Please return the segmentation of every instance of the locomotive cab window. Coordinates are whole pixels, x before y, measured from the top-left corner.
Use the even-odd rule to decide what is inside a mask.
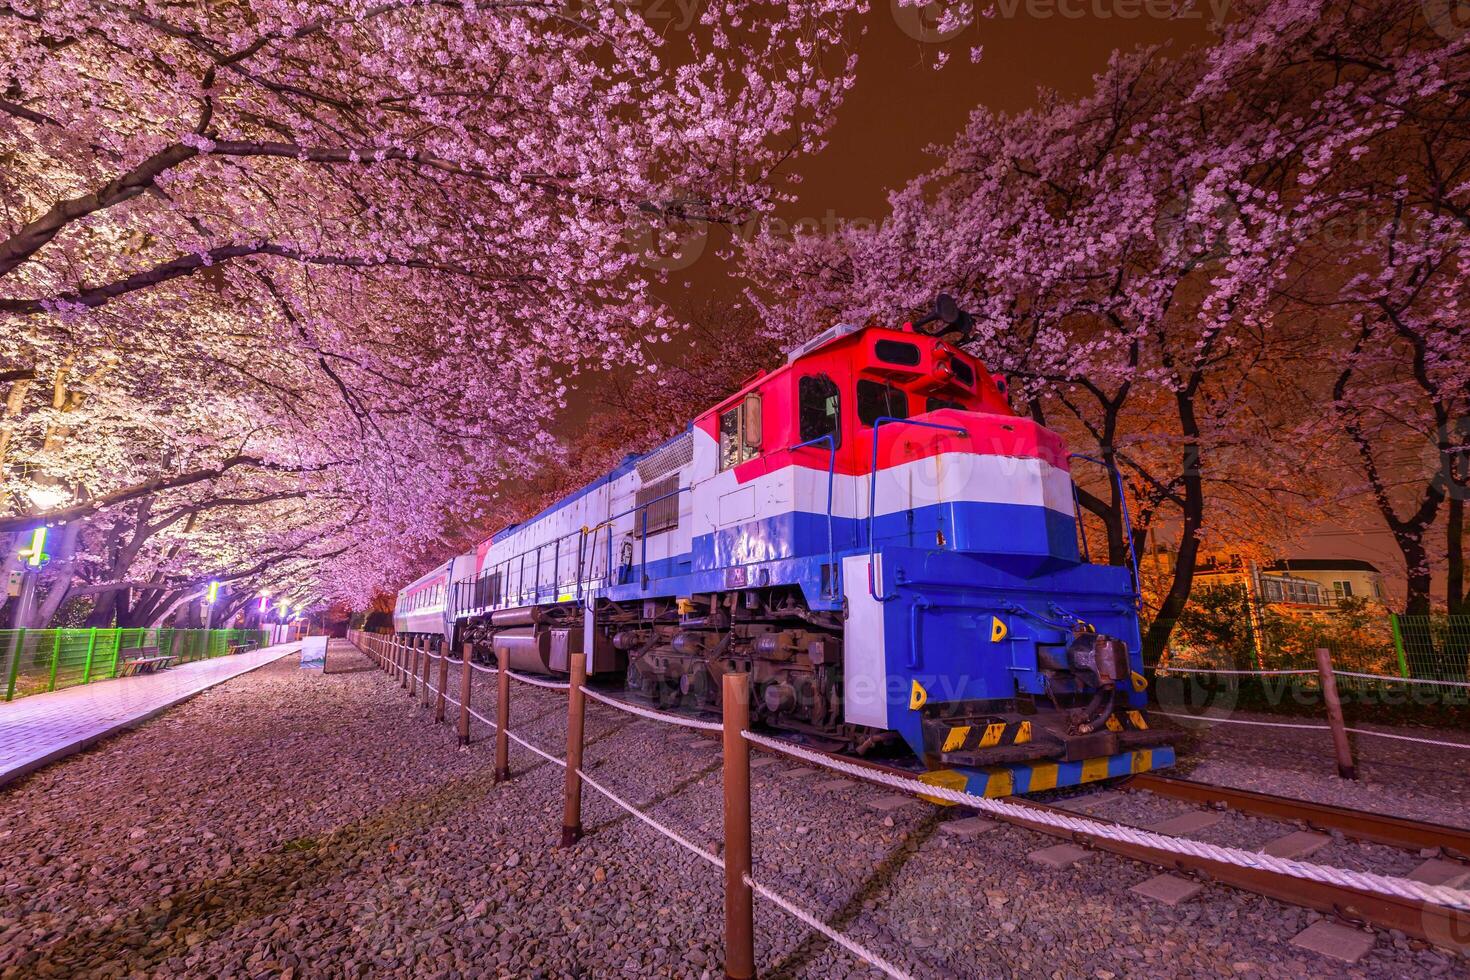
[[[828,375],[803,376],[798,383],[798,408],[800,441],[804,443],[831,434],[835,445],[840,445],[840,393],[837,385]]]
[[[872,426],[881,416],[901,419],[908,417],[908,397],[906,392],[887,383],[863,379],[857,382],[856,391],[857,410],[860,423],[865,426]]]
[[[876,341],[874,351],[879,360],[892,364],[906,366],[916,366],[920,363],[921,355],[919,347],[912,343],[885,339]]]
[[[721,414],[719,424],[720,469],[724,470],[756,457],[760,452],[762,424],[760,395],[752,393],[747,396],[741,404]]]

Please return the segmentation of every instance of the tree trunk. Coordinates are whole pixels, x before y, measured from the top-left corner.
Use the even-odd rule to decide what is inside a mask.
[[[1175,395],[1182,433],[1186,439],[1182,460],[1182,511],[1183,521],[1176,564],[1169,589],[1143,640],[1143,659],[1146,666],[1156,665],[1166,649],[1171,635],[1189,600],[1200,546],[1199,533],[1202,527],[1205,505],[1202,474],[1202,454],[1199,440],[1200,432],[1193,404],[1193,389],[1185,389]]]
[[[1202,525],[1203,496],[1189,489],[1190,480],[1186,480],[1184,518],[1175,565],[1170,586],[1143,640],[1143,655],[1145,666],[1155,666],[1166,649],[1172,632],[1189,601],[1200,544],[1198,533]]]
[[[1446,548],[1447,566],[1447,590],[1448,610],[1451,615],[1470,615],[1470,597],[1465,592],[1465,561],[1464,486],[1451,487],[1447,508]]]
[[[74,522],[60,528],[56,535],[53,556],[54,563],[47,570],[47,574],[54,581],[45,598],[37,608],[33,623],[33,628],[48,628],[70,592],[73,580],[72,574],[77,538],[81,528],[81,522]]]

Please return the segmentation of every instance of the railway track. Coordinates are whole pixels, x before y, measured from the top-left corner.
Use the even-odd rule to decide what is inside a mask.
[[[1316,829],[1341,832],[1347,837],[1404,848],[1440,848],[1444,853],[1470,859],[1470,830],[1278,796],[1147,773],[1129,777],[1122,785],[1127,789],[1144,790],[1176,800],[1224,806],[1235,811],[1268,818],[1299,821]]]
[[[1003,814],[987,813],[986,817],[1172,871],[1330,914],[1351,922],[1398,932],[1470,956],[1470,912],[1436,904],[1292,876],[1263,868],[1249,868],[1197,856],[1050,827]],[[1416,851],[1434,847],[1445,854],[1470,859],[1470,830],[1147,773],[1135,775],[1113,784],[1098,784],[1099,788],[1145,791],[1179,801],[1226,808],[1249,816],[1292,823],[1341,834],[1347,838]],[[914,767],[876,761],[805,745],[807,750],[841,763],[912,779],[922,771]],[[1006,802],[1041,811],[1077,816],[1071,809],[1024,797],[1008,797]],[[1115,826],[1130,826],[1088,813],[1087,819]]]
[[[1365,925],[1402,933],[1465,954],[1470,954],[1470,913],[1430,903],[1295,877],[1259,868],[1248,868],[1175,852],[1029,824],[1025,820],[1001,817],[1006,822],[1173,871],[1228,885],[1291,904],[1309,908]],[[1018,797],[1009,800],[1025,807],[1061,814],[1073,814],[1069,809]],[[1116,823],[1092,816],[1100,823]]]
[[[1314,909],[1353,922],[1403,934],[1470,956],[1470,912],[1430,903],[1291,876],[1262,868],[1248,868],[1191,855],[1054,828],[1001,814],[985,813],[985,817],[1207,881],[1217,882],[1293,905]],[[1413,850],[1436,848],[1449,855],[1470,856],[1470,830],[1149,774],[1139,774],[1112,786],[1128,790],[1144,790],[1179,801],[1223,806],[1247,815],[1307,825],[1359,840]],[[912,778],[916,770],[823,751],[822,755],[853,765]],[[1071,816],[1078,814],[1064,807],[1024,797],[1009,797],[1006,801],[1028,808]],[[1116,826],[1129,825],[1088,814],[1088,819]]]

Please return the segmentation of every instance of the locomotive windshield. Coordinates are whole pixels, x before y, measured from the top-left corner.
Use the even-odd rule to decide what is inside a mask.
[[[908,417],[908,396],[906,392],[888,383],[864,379],[857,381],[856,391],[857,409],[860,423],[864,426],[872,426],[881,416],[902,419]]]
[[[840,393],[837,384],[826,374],[803,376],[798,383],[799,434],[801,442],[809,442],[829,434],[833,436],[835,444],[841,444],[840,421]]]

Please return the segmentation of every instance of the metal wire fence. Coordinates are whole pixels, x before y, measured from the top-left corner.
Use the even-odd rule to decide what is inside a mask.
[[[175,664],[207,659],[268,645],[267,631],[240,629],[199,630],[193,629],[82,628],[76,629],[0,630],[0,663],[6,672],[0,676],[6,702],[27,695],[118,677],[130,660],[145,657],[171,658]]]
[[[1470,616],[1442,615],[1405,616],[1391,613],[1370,615],[1339,615],[1301,620],[1282,620],[1267,625],[1254,649],[1246,650],[1253,634],[1242,626],[1240,644],[1178,642],[1158,666],[1271,670],[1313,669],[1313,651],[1318,648],[1331,649],[1335,666],[1344,671],[1421,680],[1470,681]]]
[[[1464,681],[1470,678],[1470,616],[1408,616],[1390,615],[1394,647],[1402,677]]]

